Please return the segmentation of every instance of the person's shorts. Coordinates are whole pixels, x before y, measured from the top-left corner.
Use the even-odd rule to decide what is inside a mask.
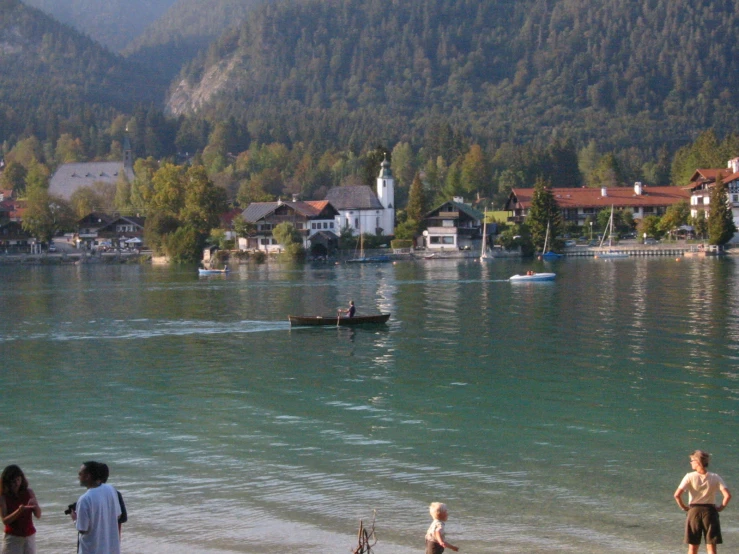
[[[704,536],[706,544],[722,544],[722,538],[719,519],[719,515],[715,505],[705,504],[694,504],[689,507],[687,515],[685,530],[685,543],[693,545],[699,545]]]
[[[35,534],[27,537],[19,537],[8,534],[5,534],[3,538],[2,550],[2,554],[36,554]]]
[[[438,543],[434,541],[426,540],[426,547],[425,554],[441,554],[444,552],[444,548]]]

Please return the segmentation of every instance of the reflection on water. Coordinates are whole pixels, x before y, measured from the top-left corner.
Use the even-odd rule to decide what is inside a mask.
[[[442,500],[450,504],[449,536],[467,552],[594,552],[681,552],[682,518],[670,496],[687,468],[686,453],[699,446],[713,452],[715,469],[732,484],[738,460],[736,414],[739,397],[736,267],[732,260],[571,260],[535,266],[558,273],[556,282],[515,288],[505,279],[530,267],[509,261],[434,260],[393,264],[296,268],[274,264],[241,268],[225,278],[202,279],[185,270],[121,266],[70,268],[1,266],[0,379],[6,416],[0,420],[2,463],[20,463],[46,509],[37,534],[40,552],[68,552],[76,541],[62,510],[80,494],[75,477],[80,461],[99,458],[111,464],[111,481],[123,491],[131,513],[123,536],[126,552],[348,552],[360,518],[367,521],[377,508],[378,552],[405,554],[422,550],[429,501]],[[389,325],[377,328],[289,328],[287,313],[330,314],[353,298],[360,312],[392,312]],[[739,542],[736,519],[730,509],[724,514],[725,552]]]

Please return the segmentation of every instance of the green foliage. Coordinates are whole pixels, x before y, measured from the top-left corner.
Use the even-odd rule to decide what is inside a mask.
[[[417,236],[420,225],[416,220],[410,219],[406,219],[405,221],[396,225],[395,232],[395,237],[405,242],[411,242]]]
[[[246,238],[252,235],[256,232],[256,228],[255,224],[248,222],[244,219],[242,215],[238,215],[233,219],[232,224],[233,231],[241,238]]]
[[[64,200],[50,195],[44,187],[33,187],[28,190],[26,208],[23,219],[22,226],[24,230],[41,242],[48,242],[55,236],[61,232],[72,229],[75,220],[72,210]]]
[[[0,175],[0,188],[13,190],[17,197],[21,197],[25,194],[27,170],[23,165],[15,161],[11,161],[7,165],[3,172]]]
[[[728,188],[719,178],[711,192],[708,219],[708,238],[709,244],[721,246],[729,242],[737,230],[733,221],[732,211],[729,204]]]
[[[277,225],[273,230],[273,236],[283,248],[285,256],[289,259],[300,260],[304,260],[306,253],[303,243],[303,239],[301,233],[290,223],[284,222]]]
[[[502,246],[507,250],[512,250],[519,247],[524,256],[530,256],[534,254],[535,248],[529,227],[525,224],[517,224],[506,229],[498,235],[496,242]]]
[[[642,240],[644,236],[657,238],[662,236],[660,229],[660,218],[654,215],[650,215],[643,218],[638,224],[637,229],[638,238]]]
[[[548,226],[550,239],[561,234],[562,221],[560,209],[551,191],[547,182],[539,179],[535,185],[530,208],[526,219],[532,242],[535,248],[542,249],[544,245],[547,228]]]
[[[186,226],[179,226],[174,232],[167,234],[164,238],[164,250],[167,256],[169,256],[172,262],[176,264],[188,264],[197,263],[200,259],[201,253],[204,246],[204,238],[198,230],[192,227]]]
[[[397,239],[391,240],[391,248],[396,249],[409,249],[413,247],[413,240],[395,238]]]
[[[585,3],[537,0],[515,2],[427,0],[394,4],[391,11],[382,3],[343,0],[329,3],[318,1],[266,3],[251,12],[242,24],[225,33],[206,53],[188,67],[182,76],[192,87],[172,99],[172,105],[198,111],[215,120],[232,116],[249,122],[252,139],[262,142],[293,140],[326,145],[327,140],[358,150],[420,136],[427,160],[442,156],[449,165],[458,159],[467,135],[487,144],[509,140],[537,141],[543,136],[570,136],[577,145],[594,138],[601,146],[655,148],[706,127],[736,127],[738,36],[737,14],[732,5],[717,2],[697,10],[688,0],[628,3]],[[215,69],[222,80],[212,100],[202,105],[192,100],[202,98],[201,78]],[[695,29],[712,29],[722,47],[708,48],[695,38]],[[454,124],[446,119],[452,105]]]
[[[612,233],[616,235],[623,233],[632,231],[634,228],[634,222],[632,213],[630,210],[616,209],[613,212],[613,228]],[[604,231],[606,228],[610,219],[612,209],[608,208],[599,211],[596,220],[597,221],[596,226],[600,231]]]
[[[97,153],[102,123],[111,119],[116,110],[132,110],[137,103],[151,104],[163,98],[167,83],[143,66],[131,64],[91,40],[39,11],[18,2],[4,8],[0,20],[0,38],[4,53],[0,58],[0,142],[34,134],[41,140],[58,141],[61,123],[65,124],[66,132],[80,139],[86,151]],[[37,160],[52,163],[51,159],[43,160],[41,153],[36,153]],[[109,140],[104,149],[109,149]]]
[[[677,229],[681,226],[688,224],[690,217],[690,208],[687,201],[682,201],[668,207],[665,213],[660,219],[659,228],[662,233],[665,234]]]
[[[703,239],[707,237],[708,233],[708,221],[704,210],[699,210],[696,215],[697,216],[691,218],[690,223],[694,228],[694,232],[696,236]]]

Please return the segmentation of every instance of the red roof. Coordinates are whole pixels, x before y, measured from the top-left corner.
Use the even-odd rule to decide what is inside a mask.
[[[633,187],[610,187],[606,189],[606,195],[602,196],[602,188],[553,188],[551,191],[560,209],[593,208],[604,208],[612,206],[619,208],[668,206],[681,201],[690,201],[690,189],[670,186],[658,187],[644,187],[641,195],[637,195]],[[516,201],[515,209],[530,209],[534,188],[517,188],[512,190],[512,196],[515,195]],[[514,209],[508,205],[507,209]]]

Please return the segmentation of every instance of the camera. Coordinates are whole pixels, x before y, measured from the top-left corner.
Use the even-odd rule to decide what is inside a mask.
[[[65,515],[70,515],[72,511],[76,511],[76,507],[77,503],[75,502],[76,503],[69,504],[67,508],[64,512]]]

